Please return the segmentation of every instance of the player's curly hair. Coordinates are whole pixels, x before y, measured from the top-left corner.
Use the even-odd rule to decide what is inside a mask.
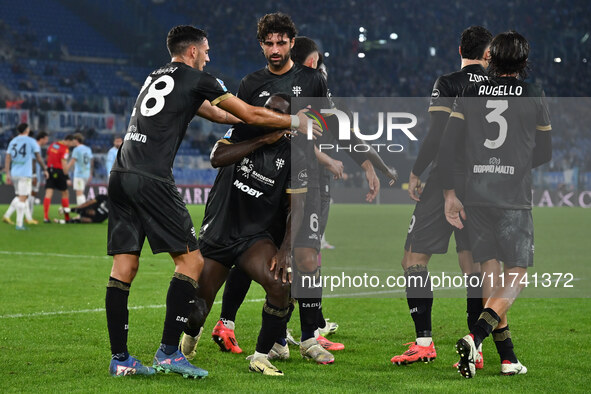
[[[172,28],[168,33],[166,42],[168,50],[171,56],[180,55],[192,44],[199,44],[207,37],[207,33],[205,31],[189,25],[180,25]]]
[[[279,12],[277,13],[267,14],[260,18],[257,25],[257,38],[259,42],[263,42],[269,34],[277,33],[286,35],[291,41],[297,34],[297,30],[290,16]]]
[[[528,59],[530,47],[528,41],[520,34],[512,30],[507,32],[501,33],[494,37],[490,45],[491,58],[488,71],[492,76],[497,76],[517,73],[522,79],[526,78],[529,70]]]
[[[492,34],[485,28],[481,26],[471,26],[462,32],[460,42],[460,52],[463,59],[478,60],[482,58],[486,49],[489,45],[492,39]]]

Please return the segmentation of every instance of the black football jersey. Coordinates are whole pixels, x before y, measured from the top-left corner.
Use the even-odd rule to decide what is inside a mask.
[[[327,98],[326,105],[322,104],[325,108],[331,108],[327,84],[325,79],[319,71],[296,63],[294,63],[293,67],[287,72],[281,75],[274,74],[266,67],[250,74],[243,78],[240,84],[237,97],[254,106],[263,106],[270,96],[277,93],[282,93],[292,97],[314,97]],[[295,144],[299,144],[309,158],[308,165],[308,180],[310,185],[318,185],[319,169],[312,143],[306,140],[306,136],[300,135],[294,139]],[[305,107],[298,108],[294,104],[291,109],[294,114]]]
[[[213,246],[227,246],[260,234],[269,234],[278,244],[282,238],[276,232],[285,229],[284,223],[278,227],[277,219],[285,217],[285,194],[305,193],[307,189],[306,159],[304,153],[292,146],[290,138],[284,137],[276,143],[264,146],[251,153],[235,164],[220,168],[207,200],[203,222],[199,235],[200,239]],[[231,129],[219,143],[235,143],[253,138],[261,134],[261,129],[239,123]],[[299,170],[291,166],[300,166]]]
[[[96,202],[85,209],[85,212],[81,212],[81,216],[86,216],[91,218],[93,222],[98,223],[102,222],[108,218],[109,208],[109,204],[107,195],[99,195],[95,197]],[[94,215],[90,215],[89,210],[94,210]]]
[[[465,152],[466,192],[464,205],[487,206],[511,209],[531,209],[532,185],[532,158],[535,145],[535,135],[537,131],[549,132],[551,128],[549,114],[544,94],[540,88],[512,77],[497,77],[485,82],[467,86],[456,102],[450,118],[461,119],[465,132]]]
[[[486,81],[488,77],[483,67],[479,65],[468,65],[458,71],[440,76],[436,81],[433,87],[428,111],[431,113],[440,112],[450,114],[455,100],[469,83]],[[446,125],[447,115],[444,122],[432,123],[428,134],[425,139],[413,168],[413,174],[420,175],[428,165],[432,162],[432,166],[428,182],[438,182],[437,169],[437,153],[443,132]],[[455,170],[457,176],[464,177],[464,159],[461,155],[457,160]]]
[[[267,67],[250,74],[243,78],[240,84],[237,97],[251,105],[258,106],[263,106],[270,96],[277,93],[282,93],[294,97],[328,97],[328,88],[325,80],[320,72],[311,68],[294,63],[294,66],[287,72],[281,75],[272,74]],[[301,109],[292,107],[292,113],[295,113]]]
[[[146,80],[139,94],[132,112],[127,132],[113,167],[113,171],[132,172],[168,182],[174,182],[172,168],[176,154],[185,135],[189,123],[205,100],[209,100],[214,105],[232,96],[225,87],[222,81],[205,72],[193,68],[183,63],[173,62],[153,71]]]

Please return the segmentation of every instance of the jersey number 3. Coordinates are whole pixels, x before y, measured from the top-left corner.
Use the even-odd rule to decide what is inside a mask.
[[[493,110],[484,118],[490,123],[497,123],[499,126],[499,135],[495,140],[485,139],[484,146],[490,149],[496,149],[502,146],[505,141],[507,134],[507,130],[508,128],[506,119],[501,115],[504,111],[508,109],[508,100],[487,100],[486,105],[487,108],[492,108]]]
[[[159,113],[163,108],[165,104],[165,97],[172,92],[175,83],[173,78],[168,75],[164,75],[156,79],[152,84],[152,77],[148,76],[140,92],[140,95],[147,87],[148,89],[147,93],[142,100],[140,107],[140,113],[146,117],[150,117]],[[151,107],[147,106],[151,103]],[[162,86],[159,89],[158,86]]]

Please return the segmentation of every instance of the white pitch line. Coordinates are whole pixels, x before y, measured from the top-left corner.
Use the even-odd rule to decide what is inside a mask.
[[[93,309],[88,309],[64,311],[59,311],[37,312],[26,314],[18,314],[0,315],[0,319],[19,318],[25,318],[49,316],[62,315],[77,314],[92,313],[105,312],[105,308],[95,308]],[[368,292],[364,292],[341,294],[327,294],[322,297],[326,298],[345,298],[355,296],[367,296],[403,292],[406,290],[400,289],[395,289],[393,290],[376,291]],[[160,305],[131,306],[127,309],[133,310],[154,309],[166,308],[166,305],[162,304]],[[247,299],[243,302],[248,303],[263,302],[266,298],[260,298],[256,299]],[[215,301],[214,304],[221,304],[221,301]],[[447,290],[445,287],[439,290]]]
[[[73,310],[67,311],[59,311],[37,312],[26,314],[20,314],[0,315],[0,319],[19,318],[25,318],[47,316],[78,314],[90,313],[105,312],[105,308],[96,308],[92,309]],[[130,310],[157,309],[165,308],[167,305],[162,304],[158,305],[131,306],[127,308]],[[243,302],[247,303],[260,302],[265,301],[265,299],[248,299]],[[220,304],[222,301],[217,301],[213,304]]]
[[[31,252],[9,251],[0,251],[0,255],[8,255],[31,256],[41,256],[46,257],[48,256],[53,257],[76,258],[88,258],[109,259],[113,257],[105,255],[104,256],[92,255],[81,255],[65,254],[57,253],[35,252]]]

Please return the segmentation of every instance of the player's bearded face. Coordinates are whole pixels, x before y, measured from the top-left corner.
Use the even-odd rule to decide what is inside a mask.
[[[290,59],[290,51],[293,44],[293,40],[291,40],[285,34],[273,33],[268,35],[266,39],[260,45],[271,69],[280,69],[287,64]]]

